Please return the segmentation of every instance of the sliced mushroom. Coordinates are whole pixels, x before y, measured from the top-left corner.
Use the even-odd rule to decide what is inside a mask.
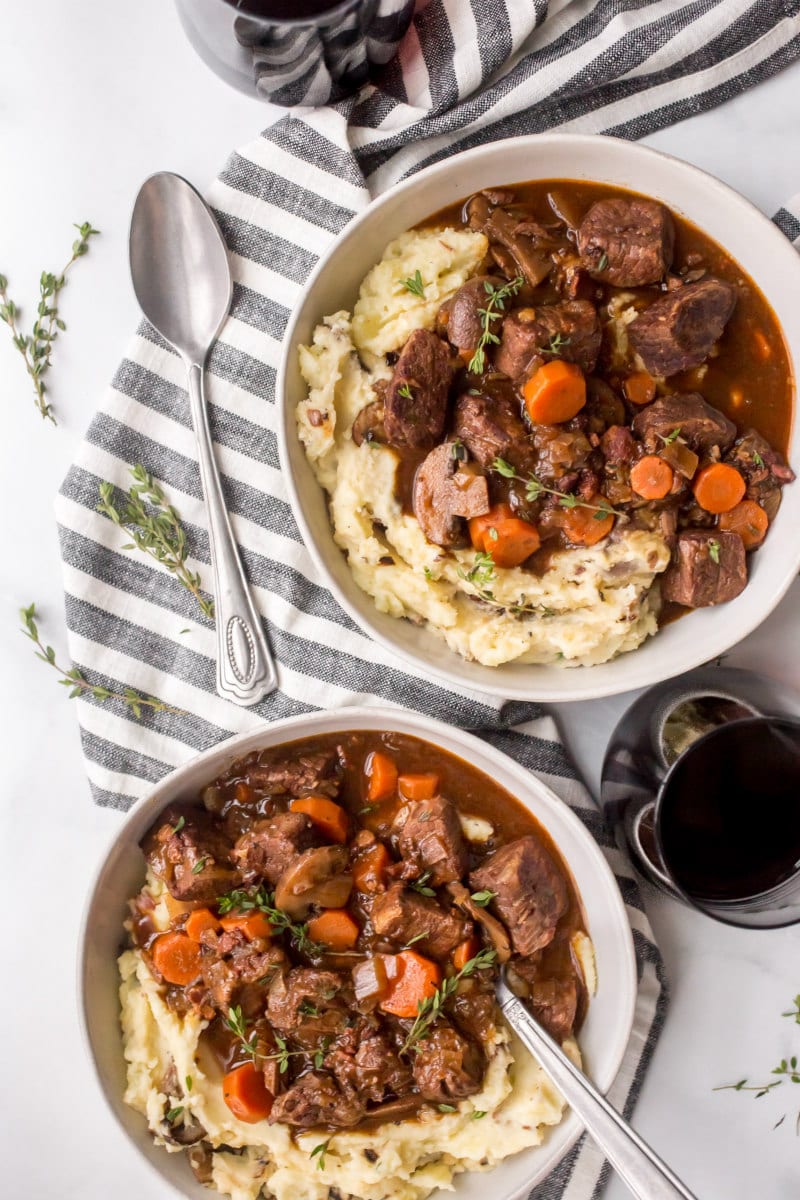
[[[165,1131],[164,1138],[167,1142],[182,1146],[192,1146],[201,1141],[206,1135],[206,1130],[194,1116],[184,1108],[180,1115],[171,1123],[165,1120],[162,1127]]]
[[[197,1181],[204,1185],[211,1185],[213,1176],[213,1155],[212,1148],[209,1143],[202,1142],[191,1149],[188,1156],[190,1165]]]
[[[302,918],[306,916],[311,906],[316,904],[328,908],[341,908],[347,903],[352,889],[352,875],[346,871],[350,854],[346,846],[330,845],[310,849],[298,856],[278,880],[275,891],[275,905],[293,918]]]
[[[483,928],[496,952],[498,963],[506,963],[510,957],[511,951],[509,939],[505,929],[500,921],[473,901],[466,887],[457,881],[446,884],[446,889],[450,894],[456,906],[469,916]]]
[[[463,519],[483,515],[489,510],[488,484],[485,478],[474,464],[462,464],[456,454],[458,447],[457,442],[444,442],[430,452],[418,469],[415,479],[413,493],[413,507],[415,516],[429,541],[444,548],[451,548],[464,541],[465,525]]]
[[[354,419],[351,432],[354,443],[360,447],[364,441],[385,444],[386,440],[384,421],[385,410],[383,400],[376,400],[362,408]]]

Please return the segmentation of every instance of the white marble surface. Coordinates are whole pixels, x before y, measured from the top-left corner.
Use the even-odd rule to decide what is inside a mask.
[[[0,699],[4,752],[0,790],[5,926],[0,1014],[4,1048],[2,1146],[4,1193],[42,1200],[156,1200],[169,1194],[137,1159],[100,1103],[79,1041],[74,994],[74,948],[86,883],[120,817],[92,807],[82,765],[75,715],[65,696],[16,631],[16,609],[35,597],[51,641],[63,648],[61,581],[52,502],[79,437],[120,357],[137,316],[127,272],[126,241],[130,205],[141,179],[156,169],[175,169],[201,185],[215,173],[230,150],[266,124],[269,109],[230,90],[208,73],[183,39],[172,6],[160,0],[118,5],[96,0],[7,3],[0,14],[4,65],[0,86],[0,268],[10,279],[15,297],[31,305],[40,268],[60,266],[72,237],[71,222],[90,219],[104,232],[64,293],[63,313],[71,329],[57,349],[52,397],[61,418],[58,430],[43,425],[32,409],[28,383],[4,330],[0,328],[0,373],[6,434],[0,443],[3,535],[1,640],[4,669]],[[711,1092],[714,1085],[746,1076],[762,1078],[780,1057],[800,1050],[800,1029],[778,1015],[800,988],[797,930],[750,934],[719,926],[663,898],[652,898],[648,907],[663,949],[673,996],[668,1022],[636,1111],[635,1123],[704,1200],[789,1200],[800,1192],[800,1142],[793,1132],[800,1090],[786,1087],[755,1103],[750,1096]],[[800,187],[799,64],[722,108],[662,132],[647,141],[716,173],[770,212]],[[796,584],[771,618],[732,655],[732,660],[800,684],[800,585]],[[609,731],[630,698],[563,707],[559,716],[592,783]],[[612,1182],[609,1200],[628,1194]]]

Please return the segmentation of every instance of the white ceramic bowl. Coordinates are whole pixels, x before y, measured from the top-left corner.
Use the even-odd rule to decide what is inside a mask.
[[[738,598],[719,609],[701,609],[669,625],[635,651],[599,666],[571,668],[508,664],[494,669],[465,661],[433,633],[379,612],[370,597],[356,585],[343,555],[333,542],[324,496],[315,479],[297,435],[294,409],[306,392],[298,367],[297,346],[310,341],[313,329],[323,316],[354,304],[361,281],[391,239],[434,212],[483,187],[536,179],[567,178],[595,180],[635,190],[657,198],[707,232],[733,256],[762,289],[782,325],[796,378],[800,375],[800,255],[773,223],[738,193],[695,167],[634,143],[605,137],[547,134],[500,141],[465,152],[418,173],[383,195],[350,224],[313,271],[287,330],[277,388],[281,464],[299,527],[324,581],[353,620],[379,643],[415,665],[455,686],[520,700],[560,701],[589,699],[649,685],[692,668],[725,652],[765,620],[800,569],[800,483],[786,489],[781,509],[764,546],[751,559],[750,583]],[[800,466],[800,429],[795,422],[789,459]]]
[[[177,799],[191,799],[235,759],[255,749],[274,746],[310,735],[353,730],[397,731],[426,739],[474,764],[525,803],[553,838],[571,872],[583,902],[596,955],[600,983],[579,1038],[588,1072],[604,1092],[617,1074],[632,1028],[637,981],[631,931],[614,877],[598,846],[569,807],[524,768],[474,736],[415,714],[375,708],[347,708],[277,722],[258,731],[232,738],[170,774],[131,810],[112,842],[90,894],[84,918],[79,959],[80,1006],[89,1050],[104,1097],[126,1134],[163,1179],[188,1200],[208,1200],[209,1192],[196,1182],[183,1155],[169,1154],[154,1144],[143,1117],[124,1104],[125,1072],[119,1023],[117,956],[123,939],[122,924],[127,915],[127,901],[142,885],[145,865],[137,843],[165,806]],[[575,1141],[582,1128],[574,1114],[568,1113],[560,1125],[548,1133],[542,1146],[508,1159],[488,1176],[480,1174],[458,1176],[456,1189],[460,1200],[484,1200],[488,1187],[496,1200],[517,1200],[548,1174]]]

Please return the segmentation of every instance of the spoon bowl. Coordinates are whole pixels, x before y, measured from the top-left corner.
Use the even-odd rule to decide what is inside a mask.
[[[226,247],[219,228],[205,203],[196,190],[183,177],[162,171],[152,176],[142,185],[135,203],[132,217],[129,250],[132,280],[137,300],[145,316],[155,328],[188,362],[202,364],[228,315],[232,296],[232,282]]]

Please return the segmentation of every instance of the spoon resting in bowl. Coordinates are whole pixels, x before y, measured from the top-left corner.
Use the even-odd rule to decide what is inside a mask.
[[[594,1087],[580,1069],[574,1065],[561,1048],[545,1031],[522,1002],[510,989],[505,979],[505,972],[503,968],[496,986],[497,999],[506,1021],[536,1059],[577,1115],[634,1197],[638,1200],[697,1200],[694,1195]]]

